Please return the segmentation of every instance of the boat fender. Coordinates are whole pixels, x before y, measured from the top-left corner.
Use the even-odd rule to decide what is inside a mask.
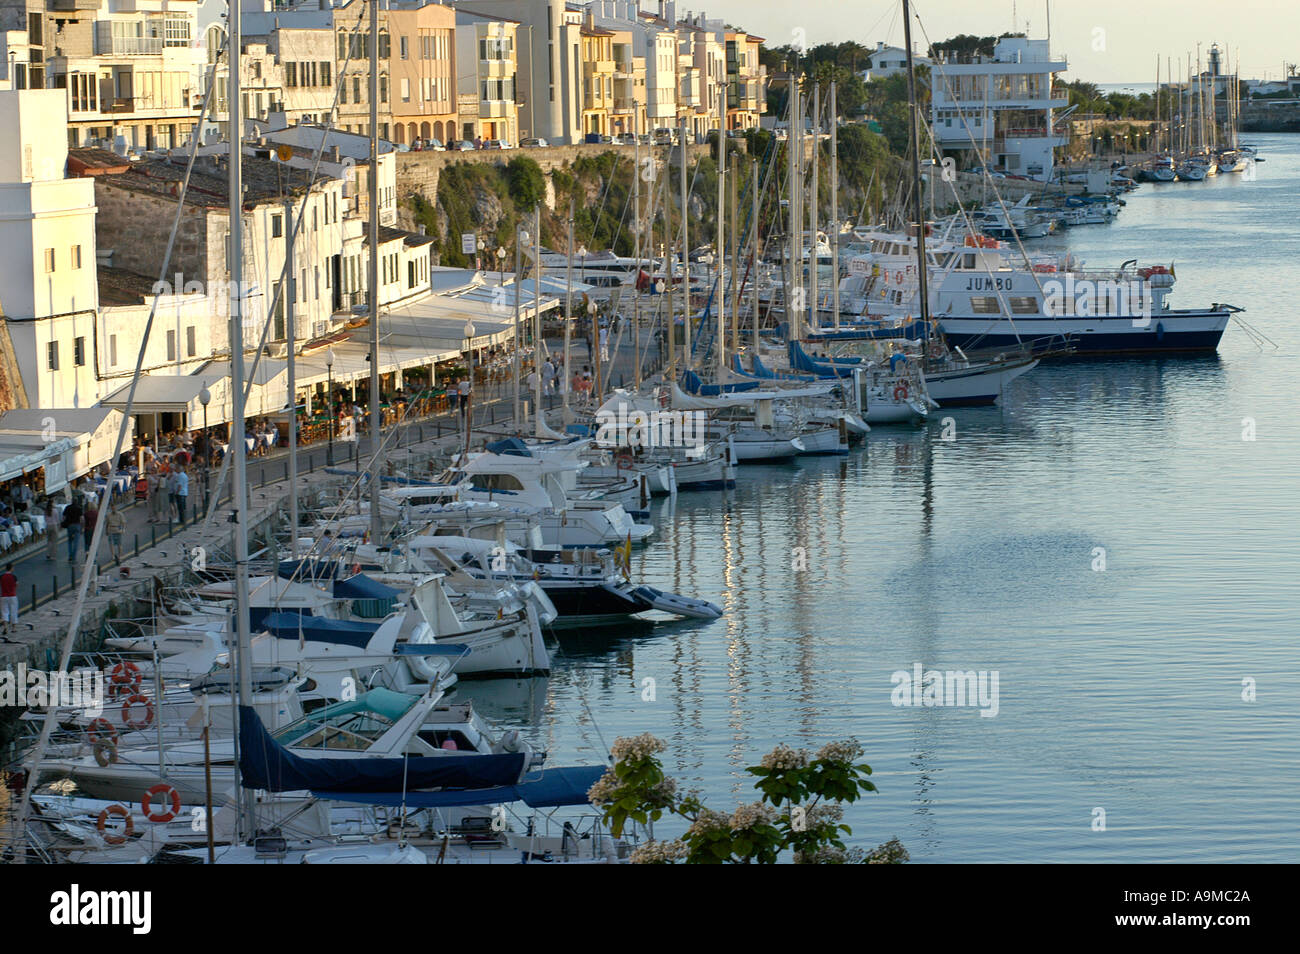
[[[107,719],[101,717],[95,719],[90,723],[87,733],[88,738],[93,744],[106,740],[116,744],[118,737],[118,732]]]
[[[143,695],[137,693],[127,698],[122,707],[122,723],[130,728],[143,729],[152,724],[154,717],[154,708],[152,702]],[[145,706],[145,715],[143,721],[132,720],[131,712],[134,706],[142,704]]]
[[[95,761],[101,768],[105,768],[118,761],[118,757],[117,748],[115,742],[107,739],[102,739],[94,743],[93,752]]]
[[[1164,336],[1164,329],[1163,322],[1157,322],[1156,329],[1156,333],[1157,341],[1162,341]]]
[[[130,812],[123,806],[119,804],[113,804],[102,809],[98,816],[96,827],[97,831],[102,835],[105,842],[110,845],[119,845],[125,842],[133,833],[133,822]],[[107,821],[110,815],[115,815],[125,819],[125,824],[121,834],[106,833]]]
[[[141,812],[147,820],[153,823],[165,823],[171,821],[181,810],[181,801],[179,793],[175,788],[165,783],[159,783],[148,789],[144,795],[141,805]],[[164,796],[168,796],[171,804],[171,810],[154,813],[152,809],[152,801],[156,798],[160,799]]]

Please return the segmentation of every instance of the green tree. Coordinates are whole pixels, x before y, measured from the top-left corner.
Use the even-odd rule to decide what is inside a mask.
[[[632,857],[633,863],[744,864],[773,864],[786,854],[796,863],[900,863],[909,859],[906,850],[895,838],[870,852],[847,848],[844,838],[853,832],[843,821],[843,805],[877,789],[869,779],[871,766],[856,762],[864,750],[855,740],[829,743],[815,754],[781,745],[745,771],[756,778],[754,785],[761,799],[737,807],[730,815],[707,807],[695,794],[678,795],[676,780],[666,775],[657,756],[667,748],[662,741],[647,733],[637,737],[617,739],[613,748],[614,763],[588,792],[591,803],[601,808],[612,833],[618,838],[630,822],[648,826],[670,814],[690,823],[686,833],[676,840],[652,840],[636,849]]]
[[[526,156],[517,156],[509,161],[506,167],[506,178],[510,196],[518,207],[524,209],[532,209],[545,199],[545,179],[541,169],[536,161]]]

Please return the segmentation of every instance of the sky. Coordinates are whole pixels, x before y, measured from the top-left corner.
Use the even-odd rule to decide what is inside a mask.
[[[1300,3],[1295,0],[1051,0],[1050,9],[1052,52],[1069,60],[1065,79],[1107,84],[1155,82],[1157,54],[1161,59],[1161,80],[1165,77],[1165,57],[1173,58],[1175,79],[1186,74],[1187,53],[1195,59],[1198,42],[1203,55],[1215,41],[1241,61],[1240,76],[1250,79],[1280,78],[1284,62],[1300,62]],[[781,46],[802,36],[808,46],[851,39],[873,47],[878,40],[902,46],[903,32],[900,0],[677,0],[679,16],[688,10],[724,20],[764,37],[770,46]],[[913,39],[922,53],[930,41],[939,41],[957,34],[995,35],[1004,32],[1027,32],[1032,39],[1047,36],[1049,4],[1044,0],[921,0],[912,4],[914,16]],[[643,9],[653,9],[654,0],[642,0]]]

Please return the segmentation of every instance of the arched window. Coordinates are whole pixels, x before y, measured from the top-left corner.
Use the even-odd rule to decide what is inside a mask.
[[[210,25],[205,34],[205,42],[208,65],[216,64],[226,37],[224,29],[218,24]]]

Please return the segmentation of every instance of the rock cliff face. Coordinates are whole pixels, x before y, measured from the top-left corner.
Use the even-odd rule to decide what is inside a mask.
[[[7,319],[3,315],[2,302],[0,302],[0,413],[17,408],[28,408],[29,404],[9,332]]]

